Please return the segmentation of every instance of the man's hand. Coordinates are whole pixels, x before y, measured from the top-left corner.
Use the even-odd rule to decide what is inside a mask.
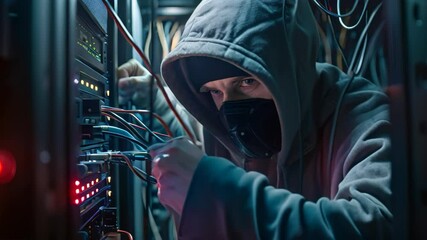
[[[147,108],[150,87],[151,75],[148,70],[143,67],[136,59],[130,59],[129,61],[121,65],[117,70],[117,75],[119,80],[118,84],[119,96],[119,104],[124,104],[131,100],[135,106],[141,109]]]
[[[168,208],[172,209],[175,213],[181,216],[186,198],[192,178],[199,162],[205,154],[200,148],[195,145],[186,137],[178,137],[167,142],[153,145],[149,148],[149,152],[153,159],[153,166],[152,173],[158,182],[158,195],[160,202]]]

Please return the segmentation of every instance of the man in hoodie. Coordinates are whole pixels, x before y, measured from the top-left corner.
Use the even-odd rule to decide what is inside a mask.
[[[158,179],[158,195],[161,202],[176,216],[179,239],[378,239],[389,238],[392,215],[390,211],[391,190],[390,185],[391,172],[388,109],[388,97],[376,86],[365,78],[348,76],[332,65],[316,63],[316,54],[319,42],[315,22],[308,1],[284,1],[207,0],[201,2],[187,22],[180,42],[161,64],[162,76],[178,100],[204,127],[205,152],[185,138],[175,138],[166,143],[153,145],[150,149],[154,164],[153,175]]]

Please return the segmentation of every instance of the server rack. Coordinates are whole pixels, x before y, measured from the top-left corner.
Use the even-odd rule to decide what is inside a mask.
[[[68,183],[74,167],[73,160],[77,144],[73,127],[75,120],[69,110],[73,108],[73,102],[70,94],[72,86],[69,80],[72,73],[71,67],[73,59],[72,50],[68,43],[72,35],[72,15],[75,8],[73,1],[0,1],[2,11],[1,24],[2,28],[1,61],[1,76],[0,87],[3,93],[0,102],[1,113],[0,118],[0,148],[4,156],[9,156],[16,164],[16,173],[7,181],[0,183],[0,193],[1,239],[70,239],[74,234],[76,218],[73,209],[69,203],[69,188]]]
[[[392,180],[394,225],[394,239],[426,239],[427,231],[424,224],[427,211],[427,149],[427,105],[427,49],[425,45],[427,38],[427,3],[422,0],[410,0],[408,1],[391,1],[386,3],[387,32],[389,41],[388,46],[390,56],[388,60],[390,81],[389,88],[391,99],[391,119],[394,126],[392,130],[393,158],[393,176]]]

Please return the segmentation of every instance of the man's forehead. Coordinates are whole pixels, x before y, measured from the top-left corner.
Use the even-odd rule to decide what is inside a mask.
[[[186,67],[186,76],[190,81],[193,86],[198,89],[206,83],[211,81],[218,80],[235,76],[248,76],[249,74],[242,69],[236,65],[223,59],[219,59],[210,57],[196,56],[187,57],[180,60]]]

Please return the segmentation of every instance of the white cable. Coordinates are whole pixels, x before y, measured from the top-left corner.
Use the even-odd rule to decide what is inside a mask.
[[[150,54],[150,52],[149,54],[151,42],[152,36],[152,31],[151,26],[148,30],[147,38],[146,38],[144,50],[145,53],[147,58],[151,61],[149,58]],[[151,21],[149,25],[150,27],[151,23]]]
[[[330,11],[321,4],[316,0],[313,0],[313,1],[320,9],[326,13],[331,16],[338,17],[346,17],[351,15],[355,10],[359,1],[360,0],[356,0],[352,8],[349,12],[342,14],[338,14]]]
[[[163,54],[162,55],[162,59],[164,59],[169,52],[169,46],[168,46],[162,21],[158,20],[156,23],[157,30],[160,42],[162,49]]]
[[[349,30],[353,29],[359,25],[367,9],[367,6],[369,2],[369,0],[365,0],[364,6],[362,11],[357,22],[353,25],[349,26],[344,23],[342,19],[343,19],[342,15],[341,14],[341,9],[340,4],[341,0],[337,0],[337,8],[338,18],[341,25],[342,26],[345,28]],[[358,1],[357,1],[353,7],[356,6],[356,5]]]
[[[181,38],[182,31],[182,27],[179,27],[175,33],[172,38],[171,45],[171,50],[173,50],[177,45]]]
[[[180,25],[178,21],[176,21],[172,26],[170,31],[169,32],[169,40],[168,45],[170,50],[172,50],[171,44],[172,45],[173,38],[178,29],[179,29]]]

